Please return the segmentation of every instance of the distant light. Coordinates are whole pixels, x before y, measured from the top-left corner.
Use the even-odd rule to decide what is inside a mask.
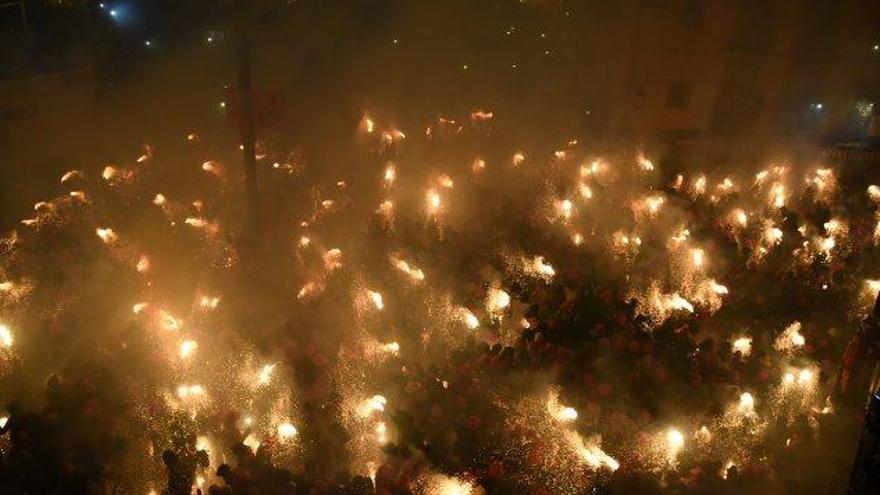
[[[146,40],[145,39],[144,44],[146,47],[150,47],[152,46],[152,42],[150,40]]]
[[[880,44],[874,44],[872,48],[874,52],[880,51]]]
[[[393,38],[392,41],[392,43],[396,45],[397,43],[398,45],[399,40],[397,38]]]
[[[818,102],[816,103],[812,103],[810,106],[811,109],[815,111],[821,111],[823,108],[823,104]]]
[[[104,9],[106,8],[106,5],[103,3],[99,3],[99,8]]]
[[[112,9],[109,11],[109,15],[112,17],[116,18],[118,15],[118,13],[116,9]]]
[[[518,68],[518,65],[515,63],[514,62],[511,66],[511,68],[516,69]]]
[[[468,70],[468,66],[467,64],[463,64],[462,67],[463,70]]]
[[[213,41],[213,37],[209,35],[209,36],[206,37],[206,41],[209,43],[212,43]]]
[[[227,105],[225,101],[221,101],[219,104],[220,108],[224,108],[225,109]]]

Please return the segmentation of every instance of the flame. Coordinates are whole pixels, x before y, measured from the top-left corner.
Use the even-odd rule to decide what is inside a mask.
[[[570,219],[572,215],[573,207],[572,203],[569,199],[565,199],[557,202],[557,208],[561,217],[566,220]]]
[[[393,354],[398,354],[400,350],[400,346],[398,342],[391,342],[382,345],[382,350]]]
[[[218,296],[201,296],[199,303],[202,308],[209,309],[216,309],[219,303],[221,298]]]
[[[106,244],[111,244],[115,242],[118,238],[115,232],[110,228],[97,228],[95,232],[98,237]]]
[[[396,167],[392,164],[388,164],[384,170],[383,177],[384,182],[387,188],[393,185],[397,177]]]
[[[738,338],[732,342],[732,350],[741,354],[741,356],[745,357],[751,355],[752,343],[752,338],[747,336],[743,336]]]
[[[704,250],[697,248],[691,250],[691,256],[693,264],[696,269],[702,269],[704,264],[705,260]]]
[[[205,396],[206,392],[201,385],[194,384],[192,385],[179,385],[177,388],[177,395],[180,399],[199,398]]]
[[[399,270],[406,274],[414,281],[418,282],[424,280],[425,276],[422,270],[401,259],[392,256],[391,260],[393,265]]]
[[[472,112],[470,116],[472,120],[479,122],[491,120],[494,116],[492,111],[477,110],[477,111]]]
[[[438,183],[443,187],[449,189],[454,188],[454,182],[449,176],[445,174],[441,174],[437,179]]]
[[[212,174],[219,175],[220,170],[219,169],[219,165],[217,162],[210,160],[204,162],[201,166],[202,170]]]
[[[490,313],[497,314],[501,312],[509,306],[511,300],[509,294],[498,288],[493,287],[489,290],[487,299],[486,308]]]
[[[536,256],[530,259],[522,258],[524,273],[545,279],[550,279],[556,274],[555,269],[549,264],[544,262],[544,256]]]
[[[591,199],[593,196],[593,192],[591,188],[587,185],[583,183],[579,183],[579,192],[582,198],[587,199]]]
[[[651,160],[647,159],[645,155],[640,152],[637,157],[637,161],[639,165],[643,170],[648,171],[653,171],[655,167]]]
[[[13,337],[12,332],[10,328],[4,324],[0,324],[0,345],[5,348],[11,348],[13,344]]]
[[[163,310],[159,312],[160,323],[163,328],[167,330],[174,331],[179,330],[182,326],[182,321],[176,318],[170,314]]]
[[[468,309],[464,307],[459,307],[457,311],[460,319],[464,322],[467,327],[472,330],[478,327],[480,323],[478,318]]]
[[[83,172],[79,170],[71,170],[61,175],[60,183],[63,184],[68,181],[72,180],[76,178],[82,178]]]
[[[189,357],[194,353],[198,346],[197,342],[193,340],[184,340],[180,345],[179,354],[182,359],[185,359]]]
[[[441,198],[439,194],[432,189],[427,192],[426,196],[428,208],[429,213],[436,213],[440,209],[441,205]]]
[[[800,332],[802,326],[799,321],[794,321],[779,335],[774,343],[774,348],[783,352],[790,352],[805,345],[805,337]]]
[[[278,436],[282,441],[287,440],[297,435],[297,430],[294,425],[288,422],[285,422],[278,425],[277,430]]]
[[[118,174],[118,172],[116,168],[108,165],[103,169],[102,173],[102,177],[105,181],[109,181],[113,178]]]
[[[359,125],[359,129],[364,133],[370,134],[374,132],[375,128],[374,122],[370,119],[366,112],[363,116]]]
[[[378,292],[367,290],[367,293],[370,299],[377,310],[382,310],[384,307],[384,303],[382,295]]]
[[[264,385],[268,384],[271,380],[272,375],[276,366],[275,364],[267,364],[262,367],[258,373],[257,378],[257,383],[260,385]]]
[[[369,417],[374,412],[384,412],[387,401],[385,397],[381,395],[375,395],[359,403],[357,409],[357,413],[363,418]]]
[[[149,270],[150,266],[150,260],[149,256],[145,255],[141,255],[138,260],[136,267],[137,272],[144,273]]]
[[[685,440],[683,434],[679,430],[675,428],[670,428],[666,433],[666,438],[669,450],[673,457],[684,447]]]

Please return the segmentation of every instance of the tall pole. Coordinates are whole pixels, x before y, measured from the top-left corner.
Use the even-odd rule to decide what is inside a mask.
[[[251,40],[250,32],[251,24],[250,6],[253,2],[249,0],[237,0],[238,22],[238,83],[241,114],[241,134],[243,149],[243,160],[247,201],[247,222],[246,227],[249,235],[254,236],[259,232],[260,222],[255,143],[256,137],[252,88],[252,73]]]

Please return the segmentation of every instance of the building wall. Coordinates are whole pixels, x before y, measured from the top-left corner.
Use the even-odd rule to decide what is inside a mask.
[[[611,41],[602,59],[607,60],[605,82],[608,101],[607,128],[614,133],[706,133],[739,134],[771,133],[792,134],[833,133],[852,118],[856,101],[877,98],[880,87],[880,53],[870,49],[880,38],[880,3],[863,0],[842,0],[835,2],[802,0],[631,0],[619,3],[604,22]]]

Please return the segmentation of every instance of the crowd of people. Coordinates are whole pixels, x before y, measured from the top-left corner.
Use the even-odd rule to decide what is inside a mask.
[[[363,316],[340,301],[353,291],[350,277],[329,278],[317,302],[294,300],[303,315],[324,312],[365,328],[375,341],[399,340],[393,356],[369,363],[353,334],[324,332],[318,319],[284,321],[284,330],[249,335],[265,355],[277,356],[295,385],[301,423],[295,425],[293,458],[282,434],[269,434],[254,443],[241,426],[247,411],[223,403],[197,415],[161,397],[147,370],[154,366],[146,322],[135,319],[103,341],[77,344],[93,351],[49,357],[64,362],[48,379],[43,400],[25,405],[13,399],[31,379],[27,366],[14,357],[4,360],[3,385],[8,394],[0,437],[0,490],[4,493],[118,493],[123,480],[147,476],[155,493],[262,494],[474,494],[825,493],[848,482],[874,357],[871,348],[878,322],[865,318],[878,291],[864,283],[875,262],[874,222],[867,197],[842,194],[838,201],[796,209],[775,208],[780,241],[757,262],[753,256],[762,247],[731,232],[716,207],[666,185],[658,189],[689,218],[689,235],[712,246],[713,257],[725,265],[721,307],[669,311],[659,318],[644,308],[652,299],[633,290],[632,275],[603,239],[589,249],[554,230],[541,227],[547,218],[510,215],[536,199],[484,200],[483,216],[471,227],[429,219],[418,232],[395,233],[387,220],[356,227],[367,250],[389,240],[420,242],[427,253],[419,264],[442,285],[463,284],[457,296],[467,307],[478,308],[501,286],[510,299],[497,314],[487,310],[450,338],[445,328],[454,317],[425,316],[411,298],[421,290],[404,284],[379,296],[377,316]],[[383,396],[376,408],[383,420],[375,458],[363,459],[354,447],[366,437],[346,422],[345,368],[364,376],[375,373]],[[802,224],[820,225],[839,216],[848,219],[848,238],[835,257],[794,264]],[[509,252],[540,253],[554,263],[550,276],[530,277],[511,267]],[[83,264],[82,241],[66,238],[48,245]],[[45,334],[65,343],[72,338],[64,318],[51,320]],[[482,237],[506,236],[505,253],[481,249]],[[131,426],[139,421],[150,440],[148,450],[132,439]],[[332,203],[317,193],[317,210],[358,201],[336,197]],[[564,404],[570,411],[562,424],[546,404]],[[646,247],[667,242],[646,230],[639,242]],[[223,295],[232,302],[266,296],[257,287],[250,296]],[[200,428],[213,431],[211,447],[199,443]],[[792,346],[780,348],[782,336],[796,337]],[[49,273],[48,280],[64,280],[68,273]],[[493,276],[458,277],[464,271]],[[391,293],[402,303],[388,308]],[[27,253],[36,260],[43,245]],[[497,232],[484,229],[495,221]]]

